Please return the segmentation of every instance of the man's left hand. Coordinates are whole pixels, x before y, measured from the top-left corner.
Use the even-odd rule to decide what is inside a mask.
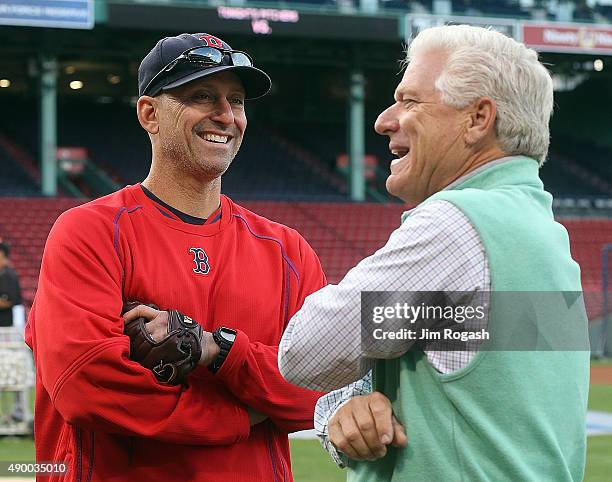
[[[149,320],[146,324],[146,328],[152,339],[158,342],[165,338],[168,333],[168,312],[155,309],[147,305],[141,304],[122,315],[126,323],[141,317]],[[220,347],[214,342],[211,332],[203,331],[202,344],[202,355],[198,364],[204,366],[208,366],[215,360],[219,353]]]
[[[374,460],[384,457],[387,452],[387,446],[392,445],[399,448],[406,446],[407,440],[406,431],[393,414],[391,403],[387,397],[381,393],[376,391],[368,395],[356,396],[340,407],[328,423],[329,439],[334,446],[350,458],[356,460]]]
[[[131,302],[124,305],[124,310],[129,310],[124,313],[124,331],[130,338],[130,358],[153,371],[159,381],[168,384],[185,384],[187,375],[198,365],[210,364],[216,355],[213,345],[217,346],[210,333],[206,333],[196,321],[176,310],[162,311],[153,306],[149,306]]]

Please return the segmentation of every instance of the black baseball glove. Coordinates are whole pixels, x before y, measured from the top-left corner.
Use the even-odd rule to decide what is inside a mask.
[[[203,329],[196,321],[176,310],[167,310],[168,320],[167,336],[157,342],[153,339],[147,330],[146,325],[148,321],[144,316],[125,323],[124,333],[130,337],[130,359],[139,363],[143,366],[152,370],[158,380],[162,383],[171,385],[186,384],[187,375],[196,368],[202,354],[202,345]],[[124,314],[142,303],[138,302],[126,302],[121,313]],[[149,307],[159,310],[157,306],[150,304]]]

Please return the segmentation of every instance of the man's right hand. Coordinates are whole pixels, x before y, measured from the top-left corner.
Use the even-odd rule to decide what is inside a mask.
[[[407,436],[404,428],[393,415],[391,403],[388,398],[379,392],[374,392],[367,395],[355,397],[339,408],[328,424],[329,439],[336,448],[352,459],[361,460],[374,460],[385,456],[389,444],[398,447],[404,447],[407,443]]]

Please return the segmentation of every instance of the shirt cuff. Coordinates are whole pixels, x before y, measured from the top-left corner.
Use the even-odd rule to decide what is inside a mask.
[[[345,468],[348,464],[348,457],[334,446],[329,439],[328,424],[329,422],[341,407],[347,403],[352,399],[347,399],[338,404],[330,414],[324,426],[317,434],[319,436],[322,446],[329,454],[339,468]]]
[[[326,436],[322,441],[323,448],[327,451],[336,465],[340,468],[346,468],[348,464],[348,458],[345,454],[341,452],[331,443]]]

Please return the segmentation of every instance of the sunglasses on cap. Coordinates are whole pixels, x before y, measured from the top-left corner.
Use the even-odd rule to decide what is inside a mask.
[[[246,52],[233,50],[229,50],[206,46],[201,46],[188,49],[161,69],[148,83],[144,90],[142,95],[148,95],[151,86],[159,79],[169,73],[179,65],[186,63],[202,66],[209,66],[228,65],[253,67],[253,62],[250,56]],[[229,63],[223,64],[225,58],[229,58]]]

